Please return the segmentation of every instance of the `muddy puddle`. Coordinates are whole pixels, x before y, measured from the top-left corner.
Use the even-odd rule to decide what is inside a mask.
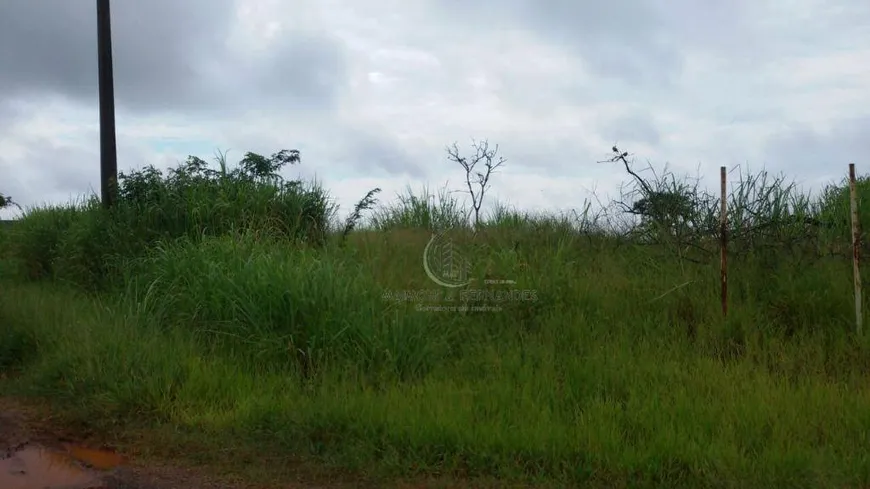
[[[25,445],[19,449],[8,453],[0,453],[0,489],[101,489],[105,487],[102,481],[103,472],[122,465],[126,462],[123,457],[112,452],[97,450],[71,445],[65,445],[55,449],[36,445]]]

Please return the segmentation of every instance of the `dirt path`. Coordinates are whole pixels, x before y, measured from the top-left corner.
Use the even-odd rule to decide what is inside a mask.
[[[175,469],[167,467],[148,469],[133,463],[125,457],[106,450],[98,450],[81,445],[51,432],[43,423],[32,419],[33,412],[8,399],[0,399],[0,488],[9,489],[171,489],[184,487],[194,489],[232,489],[250,487],[243,484],[212,480],[190,470]]]
[[[334,489],[359,486],[345,481],[317,483],[285,482],[263,485],[212,475],[205,469],[179,467],[152,461],[144,463],[104,449],[72,436],[44,419],[44,413],[8,398],[0,398],[0,489],[243,489],[280,487],[291,489]]]
[[[149,432],[126,433],[119,443],[126,453],[116,453],[105,445],[114,443],[104,436],[91,434],[87,428],[76,428],[58,420],[46,406],[0,396],[0,489],[349,489],[447,489],[473,487],[482,489],[511,487],[526,488],[531,486],[507,484],[496,479],[434,478],[383,481],[300,462],[278,455],[242,453],[232,447],[220,450],[225,459],[192,466],[190,454],[198,452],[197,448],[185,447],[167,451],[152,451],[160,438]],[[535,485],[541,489],[551,486]]]

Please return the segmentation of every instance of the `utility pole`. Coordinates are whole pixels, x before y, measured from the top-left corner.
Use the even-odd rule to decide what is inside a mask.
[[[115,204],[117,196],[117,158],[114,100],[111,32],[111,25],[110,4],[109,0],[97,0],[97,32],[100,120],[101,190],[102,203],[105,208],[110,208]]]

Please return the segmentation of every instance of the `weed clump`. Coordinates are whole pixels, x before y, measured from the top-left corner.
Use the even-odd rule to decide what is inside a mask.
[[[252,232],[264,237],[273,237],[293,245],[321,246],[325,243],[335,208],[325,191],[317,185],[306,185],[300,180],[286,181],[278,174],[284,166],[300,163],[298,151],[283,150],[268,157],[248,152],[235,169],[229,169],[224,156],[219,157],[219,170],[211,169],[202,159],[191,156],[187,161],[165,174],[152,166],[119,175],[119,202],[110,210],[103,209],[95,195],[76,205],[30,209],[11,232],[10,243],[27,276],[33,279],[51,278],[72,283],[90,290],[103,291],[118,285],[126,261],[141,256],[159,243],[171,242],[183,238],[197,242],[206,237]]]

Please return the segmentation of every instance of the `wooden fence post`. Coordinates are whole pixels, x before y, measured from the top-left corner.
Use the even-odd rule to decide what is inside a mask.
[[[727,219],[726,210],[727,212],[727,204],[726,166],[720,167],[721,199],[720,228],[720,246],[721,286],[721,304],[723,317],[727,316]]]
[[[850,162],[849,167],[850,201],[851,213],[852,249],[855,310],[856,330],[857,334],[861,335],[863,326],[862,301],[862,285],[859,265],[860,259],[860,232],[858,216],[857,195],[855,172],[855,164]]]

